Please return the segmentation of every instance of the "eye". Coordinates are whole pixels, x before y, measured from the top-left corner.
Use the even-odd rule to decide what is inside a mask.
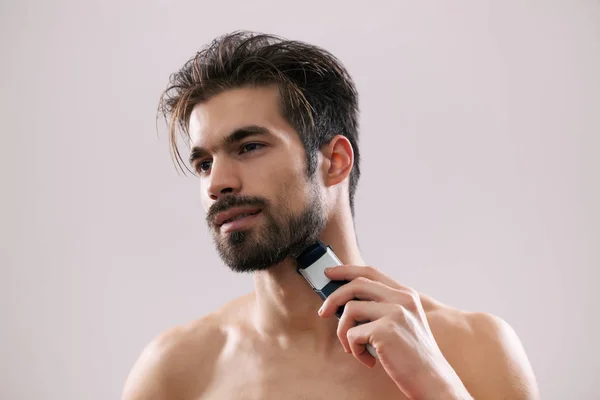
[[[241,153],[245,153],[253,151],[258,149],[264,147],[264,145],[259,143],[247,143],[242,146],[242,149]]]
[[[197,163],[196,168],[197,172],[201,173],[201,174],[205,173],[210,169],[211,165],[211,161],[202,161]]]

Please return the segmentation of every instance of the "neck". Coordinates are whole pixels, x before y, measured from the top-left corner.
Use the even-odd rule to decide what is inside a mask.
[[[333,346],[340,346],[336,333],[338,321],[336,317],[325,319],[318,316],[317,312],[323,302],[301,275],[296,270],[297,266],[294,260],[287,260],[281,264],[269,270],[255,273],[254,278],[256,301],[254,319],[257,329],[261,334],[275,339],[284,347],[299,347],[307,350],[311,349],[320,352],[329,352]],[[352,218],[345,215],[329,218],[328,225],[318,238],[326,244],[331,246],[343,264],[364,265],[363,261],[358,248]]]

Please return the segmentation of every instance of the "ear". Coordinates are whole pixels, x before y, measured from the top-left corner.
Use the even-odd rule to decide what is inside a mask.
[[[324,184],[329,187],[338,184],[348,177],[352,169],[354,157],[352,146],[348,139],[342,135],[336,135],[328,144],[322,147],[321,151],[324,157],[323,168]]]

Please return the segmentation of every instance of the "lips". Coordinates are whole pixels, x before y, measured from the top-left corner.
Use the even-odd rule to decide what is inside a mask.
[[[226,223],[234,221],[250,215],[258,214],[262,209],[254,207],[253,208],[245,207],[240,208],[234,208],[224,212],[219,213],[215,218],[214,223],[217,227],[219,227]]]

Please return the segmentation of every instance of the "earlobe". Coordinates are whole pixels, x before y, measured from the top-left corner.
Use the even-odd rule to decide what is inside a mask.
[[[352,169],[353,163],[353,151],[351,143],[349,142],[347,138],[341,135],[336,135],[324,149],[324,155],[327,161],[325,164],[327,168],[325,172],[325,182],[327,186],[332,186],[341,182],[348,177]]]

